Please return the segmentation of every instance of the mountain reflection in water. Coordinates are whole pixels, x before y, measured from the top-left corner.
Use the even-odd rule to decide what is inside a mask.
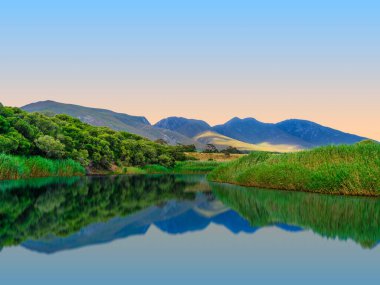
[[[96,244],[105,243],[118,239],[145,234],[152,225],[164,232],[174,235],[203,230],[211,224],[222,225],[234,234],[244,233],[253,234],[261,227],[276,226],[286,231],[297,232],[309,229],[320,236],[342,240],[351,239],[365,248],[374,248],[380,239],[379,223],[380,207],[379,199],[356,197],[344,197],[254,189],[222,184],[208,183],[204,176],[188,175],[141,175],[135,176],[92,177],[76,178],[53,178],[0,182],[0,243],[1,247],[21,244],[28,249],[39,252],[50,253]]]

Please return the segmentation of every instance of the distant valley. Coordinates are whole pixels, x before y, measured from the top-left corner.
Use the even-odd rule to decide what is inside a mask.
[[[243,151],[261,150],[279,152],[287,152],[333,144],[353,144],[366,138],[342,132],[310,121],[294,119],[284,121],[274,124],[261,122],[253,118],[240,119],[236,117],[221,125],[210,126],[206,121],[176,117],[168,117],[153,125],[143,116],[133,116],[108,110],[87,107],[50,101],[42,101],[26,105],[22,109],[29,112],[41,112],[53,114],[66,114],[77,118],[89,124],[97,126],[106,126],[116,130],[125,131],[145,137],[152,140],[161,139],[172,145],[181,144],[187,145],[194,144],[199,149],[203,149],[206,144],[213,144],[221,149],[231,146]]]

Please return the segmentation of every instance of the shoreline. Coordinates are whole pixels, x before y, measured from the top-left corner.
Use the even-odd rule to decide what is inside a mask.
[[[332,192],[328,193],[320,191],[301,190],[287,189],[265,187],[259,186],[261,187],[254,186],[244,185],[232,182],[224,182],[213,180],[207,178],[207,173],[197,173],[175,172],[165,172],[167,173],[159,172],[153,172],[149,173],[89,173],[82,175],[51,176],[32,177],[16,179],[0,180],[0,187],[2,182],[10,182],[24,180],[42,179],[55,178],[71,178],[94,177],[121,176],[126,176],[141,175],[141,176],[148,175],[205,175],[209,183],[213,184],[228,185],[245,188],[245,189],[250,190],[275,191],[281,192],[300,193],[314,194],[319,195],[347,197],[354,197],[373,198],[375,199],[380,198],[380,194],[362,193],[348,193]]]
[[[215,181],[207,179],[210,183],[235,186],[244,188],[248,190],[253,190],[274,191],[284,192],[297,193],[302,193],[313,194],[331,196],[352,197],[380,198],[380,193],[378,194],[359,194],[351,193],[345,194],[337,192],[333,192],[329,193],[318,191],[303,190],[285,189],[275,188],[251,186],[239,184],[231,182],[225,182]]]

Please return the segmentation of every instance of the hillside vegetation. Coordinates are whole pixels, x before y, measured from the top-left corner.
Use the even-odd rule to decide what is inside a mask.
[[[46,116],[40,113],[28,113],[18,108],[0,106],[0,153],[11,155],[26,156],[39,156],[51,159],[71,159],[78,162],[85,167],[97,169],[111,169],[113,165],[120,165],[143,166],[149,164],[158,164],[167,167],[173,167],[175,162],[185,159],[181,147],[175,147],[153,142],[136,135],[125,132],[118,132],[105,127],[96,127],[82,122],[78,119],[65,115]]]
[[[286,154],[273,154],[256,152],[234,161],[221,165],[209,174],[209,179],[213,181],[265,188],[314,192],[330,194],[359,195],[372,195],[376,196],[380,195],[380,144],[372,142],[368,143],[360,143],[353,145],[330,146],[317,148],[312,150]]]

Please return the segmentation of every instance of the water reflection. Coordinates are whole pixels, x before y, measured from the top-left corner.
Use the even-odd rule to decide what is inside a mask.
[[[350,239],[358,243],[365,248],[374,248],[380,239],[380,199],[376,198],[334,196],[270,190],[264,190],[248,188],[224,184],[212,184],[213,191],[218,198],[224,203],[236,211],[243,217],[249,221],[252,226],[261,227],[279,223],[288,225],[292,225],[306,229],[310,229],[314,232],[324,237],[342,240]]]
[[[107,221],[112,218],[118,216],[123,217],[139,211],[153,205],[159,205],[169,200],[194,199],[195,195],[193,192],[187,192],[185,187],[192,186],[199,182],[185,177],[163,176],[119,176],[115,177],[72,178],[68,179],[59,178],[53,179],[38,179],[1,183],[0,202],[0,246],[17,245],[29,239],[35,240],[49,236],[67,236],[76,232],[89,224]]]
[[[93,244],[106,243],[114,240],[131,236],[144,235],[152,225],[169,234],[183,234],[189,232],[203,230],[213,223],[223,226],[233,233],[253,233],[263,226],[275,226],[287,231],[298,232],[304,229],[310,229],[319,235],[330,238],[350,239],[367,248],[373,248],[380,239],[379,223],[380,207],[380,199],[345,197],[253,189],[221,184],[209,184],[203,176],[168,175],[152,175],[150,176],[130,176],[38,179],[0,183],[0,246],[22,245],[31,250],[48,253],[77,248]]]

